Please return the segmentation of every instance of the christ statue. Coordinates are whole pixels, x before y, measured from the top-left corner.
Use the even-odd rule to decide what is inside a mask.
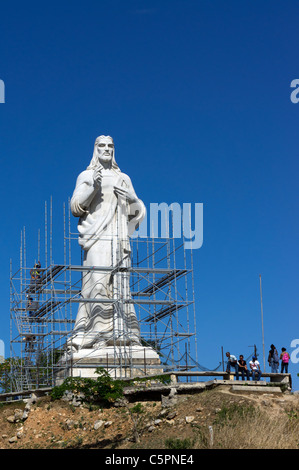
[[[120,345],[140,345],[140,330],[133,303],[130,294],[129,277],[131,252],[129,239],[145,216],[146,211],[143,202],[137,197],[129,177],[120,170],[115,159],[115,151],[113,139],[109,136],[101,136],[96,138],[92,160],[86,170],[79,174],[71,201],[71,210],[73,215],[79,218],[78,226],[79,236],[79,243],[84,252],[84,257],[82,271],[82,280],[81,299],[74,328],[68,343],[69,348],[74,352],[83,349],[96,349],[107,346]]]

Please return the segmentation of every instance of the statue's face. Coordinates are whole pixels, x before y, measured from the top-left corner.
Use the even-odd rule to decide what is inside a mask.
[[[103,137],[97,144],[97,150],[99,161],[104,163],[108,163],[112,161],[114,150],[114,145],[112,139],[109,137]]]

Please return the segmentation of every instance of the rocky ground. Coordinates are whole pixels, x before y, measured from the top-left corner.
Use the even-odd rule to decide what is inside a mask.
[[[5,449],[135,449],[208,448],[218,445],[213,436],[213,429],[216,433],[224,426],[231,426],[226,430],[233,431],[228,410],[238,412],[241,410],[258,410],[270,420],[270,427],[277,419],[286,423],[290,433],[296,434],[290,446],[298,448],[299,442],[298,426],[299,414],[299,396],[288,393],[282,394],[237,392],[232,392],[229,387],[221,386],[215,389],[186,395],[177,395],[175,400],[168,406],[162,405],[161,400],[148,400],[145,394],[142,400],[116,407],[102,408],[97,406],[84,404],[69,399],[52,401],[49,396],[27,402],[15,402],[0,406],[0,448]],[[218,433],[220,446],[226,445]],[[277,442],[277,448],[289,445]],[[275,448],[275,442],[271,446]]]

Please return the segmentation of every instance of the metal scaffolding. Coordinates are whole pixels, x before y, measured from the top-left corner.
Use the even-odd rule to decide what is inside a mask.
[[[96,301],[95,299],[82,299],[81,288],[83,276],[95,270],[102,272],[109,271],[112,276],[119,276],[122,282],[130,282],[130,299],[126,298],[120,288],[114,290],[111,300],[115,309],[124,310],[126,304],[133,304],[140,327],[142,345],[150,347],[158,351],[163,371],[188,370],[198,365],[196,322],[194,291],[193,258],[192,248],[186,249],[184,239],[172,236],[172,223],[170,219],[169,236],[162,238],[130,238],[131,260],[128,268],[117,263],[108,268],[99,266],[82,266],[82,254],[78,245],[78,232],[72,226],[75,222],[70,213],[70,203],[63,206],[63,250],[60,250],[61,263],[55,264],[53,260],[53,246],[57,249],[58,241],[53,242],[52,198],[50,204],[45,203],[44,254],[41,255],[41,238],[39,230],[37,250],[33,256],[30,252],[31,266],[27,267],[27,255],[25,227],[22,231],[20,247],[20,263],[17,271],[13,272],[12,261],[10,269],[10,321],[11,329],[10,356],[13,360],[12,381],[12,389],[16,391],[55,385],[56,377],[62,366],[59,360],[74,326],[79,302]],[[131,364],[132,348],[128,346],[124,357],[119,359],[118,348],[115,341],[115,364],[109,363],[109,370],[114,367],[120,369],[120,376],[125,377]],[[145,362],[139,366],[140,374],[150,374],[150,367]],[[76,366],[70,359],[65,376]],[[41,266],[33,267],[37,261],[41,261]],[[116,334],[117,326],[115,325],[112,334]]]

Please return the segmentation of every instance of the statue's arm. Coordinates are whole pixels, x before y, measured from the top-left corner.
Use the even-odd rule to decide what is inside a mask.
[[[144,204],[142,200],[138,198],[135,191],[129,176],[123,173],[124,180],[127,186],[127,192],[129,196],[128,198],[129,204],[129,235],[131,236],[138,227],[144,218],[146,214],[146,209]]]
[[[99,183],[94,180],[93,173],[91,170],[88,170],[83,172],[78,176],[75,189],[71,201],[71,208],[72,214],[76,217],[81,217],[87,212],[90,205],[93,199],[99,188]]]

